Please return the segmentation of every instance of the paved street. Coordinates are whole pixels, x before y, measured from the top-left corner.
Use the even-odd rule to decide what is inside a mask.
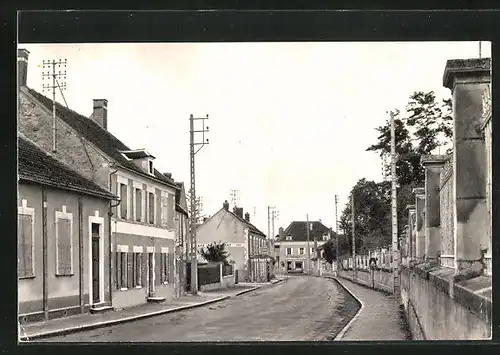
[[[198,308],[154,317],[104,328],[40,340],[52,342],[72,342],[171,341],[187,342],[192,341],[312,341],[331,340],[358,310],[357,303],[333,280],[315,277],[295,276],[279,284],[265,287],[249,293],[217,303]]]

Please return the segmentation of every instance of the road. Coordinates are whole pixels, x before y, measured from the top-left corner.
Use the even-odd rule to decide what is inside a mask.
[[[315,341],[332,340],[335,336],[357,311],[358,307],[354,299],[333,280],[324,278],[305,276],[294,276],[281,283],[264,287],[255,291],[206,306],[103,328],[55,337],[42,340],[52,342],[107,342],[138,341],[142,342],[155,341],[165,342],[242,341]]]

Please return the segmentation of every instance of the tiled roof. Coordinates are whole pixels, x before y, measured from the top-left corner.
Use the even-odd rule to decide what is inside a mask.
[[[40,148],[22,136],[18,136],[18,171],[20,180],[28,181],[78,192],[103,197],[109,199],[118,198],[100,187],[90,180],[82,176],[40,149]]]
[[[179,188],[176,190],[175,199],[175,206],[176,210],[185,214],[186,215],[188,215],[188,211],[184,209],[182,205],[180,200],[183,188],[184,188],[184,183],[182,182],[175,182],[175,185]]]
[[[130,151],[131,149],[109,132],[91,119],[80,114],[56,102],[57,115],[85,138],[122,166],[150,178],[152,177],[145,172],[131,161],[127,160],[120,151]],[[34,97],[44,106],[48,109],[52,111],[52,100],[32,89],[27,88],[30,94]],[[177,188],[172,179],[168,178],[155,169],[154,172],[154,177],[161,182],[170,186]]]
[[[292,241],[307,241],[307,234],[306,221],[293,221],[285,230],[283,234],[283,238],[279,239],[279,241],[286,241],[286,237],[292,235]],[[312,229],[309,234],[309,240],[313,241],[316,236],[318,241],[322,240],[322,236],[326,233],[330,234],[330,229],[318,221],[309,221],[309,224],[312,225]]]

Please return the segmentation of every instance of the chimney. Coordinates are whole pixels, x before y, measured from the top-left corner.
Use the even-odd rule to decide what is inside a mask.
[[[165,173],[163,174],[166,178],[171,179],[172,179],[172,173]]]
[[[250,215],[247,211],[247,213],[245,213],[245,220],[248,222],[250,222]]]
[[[102,128],[107,129],[107,100],[105,99],[94,99],[93,102],[93,112],[91,116],[92,119],[102,127]]]
[[[243,218],[243,208],[240,208],[235,206],[235,210],[234,212],[238,217]]]
[[[279,238],[282,239],[284,235],[284,232],[283,227],[280,227],[279,230]]]
[[[223,208],[227,211],[229,210],[229,204],[227,200],[225,200],[223,204]]]
[[[22,86],[26,86],[27,82],[28,59],[29,53],[30,52],[25,49],[18,49],[18,86],[20,87]]]

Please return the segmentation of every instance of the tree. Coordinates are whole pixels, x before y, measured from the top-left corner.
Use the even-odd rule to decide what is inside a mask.
[[[203,258],[210,262],[222,262],[226,265],[228,264],[227,259],[230,255],[225,248],[226,248],[226,243],[218,241],[220,242],[214,242],[209,244],[205,247],[201,247],[200,253]]]
[[[330,239],[322,246],[324,254],[323,255],[326,261],[331,264],[337,259],[337,241],[334,239]],[[350,250],[350,245],[348,239],[345,235],[341,235],[337,234],[335,238],[338,238],[339,248],[339,255],[347,255]]]
[[[390,183],[386,181],[382,182],[367,181],[366,179],[360,179],[352,189],[350,199],[354,193],[354,207],[356,247],[356,253],[370,249],[386,246],[390,241],[391,235],[390,230],[391,226],[390,217]],[[352,217],[350,200],[343,210],[340,220],[340,226],[347,238],[347,242],[351,251],[352,249]]]

